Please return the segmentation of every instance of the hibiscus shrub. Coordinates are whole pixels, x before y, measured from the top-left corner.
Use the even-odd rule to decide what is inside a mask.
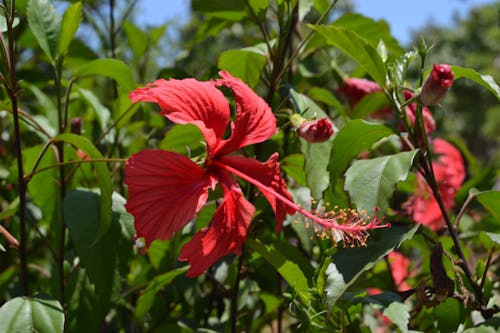
[[[499,290],[500,198],[497,161],[481,162],[475,158],[459,135],[444,135],[435,114],[456,115],[442,106],[456,79],[467,79],[500,99],[500,89],[493,77],[456,65],[426,63],[431,49],[423,40],[413,50],[405,51],[391,35],[386,23],[344,11],[335,1],[192,1],[192,8],[201,19],[189,38],[185,57],[179,57],[174,68],[159,68],[158,44],[167,26],[142,29],[128,20],[136,1],[110,2],[109,6],[71,1],[59,7],[47,0],[4,1],[0,21],[2,32],[0,140],[0,218],[0,332],[214,332],[419,331],[423,332],[496,331],[499,327]],[[95,31],[102,50],[91,40],[82,39],[84,31]]]

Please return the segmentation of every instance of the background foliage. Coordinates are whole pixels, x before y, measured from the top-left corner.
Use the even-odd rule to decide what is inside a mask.
[[[498,4],[485,5],[458,19],[455,28],[427,27],[416,35],[413,46],[398,44],[386,22],[362,16],[347,2],[319,0],[191,0],[192,17],[175,41],[168,34],[172,21],[158,26],[139,26],[136,21],[136,1],[4,1],[0,20],[2,50],[0,104],[0,227],[0,305],[0,332],[36,331],[41,332],[176,332],[392,331],[451,332],[456,330],[494,332],[498,329],[500,216],[499,165],[499,46]],[[186,266],[177,260],[179,249],[195,232],[208,223],[217,205],[211,200],[196,217],[196,222],[169,240],[155,241],[145,255],[134,241],[133,219],[124,208],[128,191],[124,184],[123,164],[130,155],[146,148],[160,148],[193,156],[204,155],[201,133],[192,125],[172,125],[149,104],[131,105],[127,93],[157,78],[215,78],[219,69],[229,70],[264,97],[276,114],[280,131],[270,140],[244,152],[263,160],[277,151],[293,197],[305,207],[325,203],[343,208],[354,207],[384,217],[393,227],[372,232],[365,248],[344,248],[319,238],[290,216],[280,234],[274,234],[274,215],[261,197],[253,199],[258,209],[241,257],[228,256],[197,278],[186,278]],[[466,160],[467,179],[457,193],[451,219],[460,223],[456,240],[450,230],[432,231],[403,214],[402,204],[416,189],[416,173],[424,152],[402,150],[397,116],[385,122],[373,115],[376,110],[395,103],[402,87],[418,88],[432,63],[452,63],[456,79],[445,99],[431,110],[437,124],[433,137],[442,137],[455,144]],[[313,145],[300,138],[287,122],[291,112],[312,118],[328,116],[336,127],[333,139]],[[362,77],[377,82],[385,92],[368,96],[351,111],[347,99],[337,91],[347,77]],[[388,256],[395,249],[409,258],[404,291],[396,284],[394,273],[398,268]],[[425,50],[421,37],[434,47]]]

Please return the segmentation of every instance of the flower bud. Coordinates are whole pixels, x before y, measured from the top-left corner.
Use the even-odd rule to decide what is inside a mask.
[[[76,117],[71,119],[70,126],[71,133],[79,135],[81,134],[82,123],[82,119],[80,117]]]
[[[453,83],[454,75],[451,69],[451,66],[446,64],[434,64],[432,70],[430,74],[427,78],[423,86],[419,96],[419,99],[422,104],[428,106],[433,106],[439,103]]]
[[[311,143],[315,143],[327,141],[333,134],[334,130],[331,122],[325,117],[317,120],[304,121],[298,128],[298,135],[307,141]]]

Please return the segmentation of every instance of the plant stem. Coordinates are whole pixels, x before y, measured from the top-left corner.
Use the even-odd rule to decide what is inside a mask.
[[[7,63],[9,74],[9,86],[6,87],[10,99],[13,116],[14,127],[15,147],[17,162],[20,205],[19,210],[20,236],[19,251],[21,276],[23,295],[29,295],[27,263],[26,228],[26,185],[24,181],[24,176],[22,156],[22,147],[19,116],[18,105],[18,84],[16,76],[16,61],[14,37],[13,26],[15,1],[12,0],[9,8],[5,0],[4,3],[8,37],[8,51],[3,44],[6,55]]]
[[[446,208],[441,197],[435,177],[433,166],[430,146],[427,137],[422,111],[422,106],[419,102],[417,105],[417,111],[415,125],[416,128],[420,127],[423,140],[424,149],[426,153],[421,161],[421,165],[423,170],[423,175],[429,185],[438,204],[441,212],[453,241],[455,248],[455,250],[460,260],[459,266],[461,267],[467,278],[472,286],[473,290],[478,302],[482,304],[483,302],[483,296],[482,291],[475,282],[473,276],[459,240],[457,231],[452,224]],[[415,133],[414,139],[417,140],[414,144],[419,145],[419,133]]]
[[[115,162],[124,163],[128,160],[127,159],[121,158],[101,158],[103,159],[99,159],[77,160],[70,160],[62,162],[59,162],[36,170],[32,170],[32,172],[24,176],[27,181],[35,175],[49,169],[55,168],[59,168],[62,166],[77,164],[88,163],[100,162],[107,163]]]
[[[64,264],[66,236],[66,228],[64,220],[63,205],[66,192],[66,182],[64,162],[64,142],[57,142],[56,144],[59,169],[59,175],[60,189],[59,198],[60,202],[59,204],[60,208],[59,249],[58,258],[57,258],[59,278],[60,298],[61,303],[64,309],[66,308]],[[58,57],[54,66],[54,73],[56,97],[56,104],[58,119],[58,133],[63,134],[66,128],[67,114],[67,105],[63,110],[61,88],[62,90],[61,80],[63,59]]]

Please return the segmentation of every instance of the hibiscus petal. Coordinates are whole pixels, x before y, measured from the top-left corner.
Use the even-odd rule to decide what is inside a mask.
[[[208,188],[216,185],[215,180],[211,177],[201,168],[185,156],[175,153],[162,150],[144,150],[130,157],[125,166],[126,182],[129,189],[129,198],[125,208],[135,217],[135,227],[138,237],[144,237],[147,248],[153,240],[171,238],[174,233],[186,225],[206,202],[208,195]]]
[[[285,181],[281,176],[280,166],[278,161],[279,153],[274,153],[267,161],[263,163],[256,160],[239,156],[225,156],[220,159],[220,162],[232,167],[255,179],[267,187],[282,195],[293,202],[293,198],[288,191]],[[277,225],[276,226],[276,233],[281,230],[282,223],[287,214],[293,214],[295,210],[286,205],[264,188],[259,188],[270,204],[275,213]]]
[[[158,104],[161,109],[161,113],[173,122],[181,124],[191,123],[199,128],[204,136],[210,152],[214,148],[221,139],[228,124],[230,116],[229,104],[223,94],[215,86],[213,82],[201,82],[191,78],[180,80],[171,79],[169,80],[160,79],[155,81],[144,88],[140,88],[135,90],[130,93],[129,98],[135,103],[139,101],[153,102]]]
[[[191,266],[186,275],[189,277],[194,277],[199,275],[221,258],[230,253],[241,254],[241,247],[244,242],[251,220],[255,212],[255,207],[242,196],[241,189],[230,175],[222,175],[221,183],[224,193],[224,201],[217,209],[208,227],[204,228],[193,236],[192,240],[184,245],[179,256],[180,261],[189,261]]]
[[[236,105],[236,118],[231,125],[231,137],[226,141],[221,149],[221,154],[226,154],[248,145],[265,141],[274,135],[276,131],[276,119],[271,109],[263,99],[254,93],[255,92],[239,79],[232,77],[227,71],[222,71],[218,73],[222,76],[222,79],[216,81],[216,85],[228,87],[232,90],[235,97]]]

